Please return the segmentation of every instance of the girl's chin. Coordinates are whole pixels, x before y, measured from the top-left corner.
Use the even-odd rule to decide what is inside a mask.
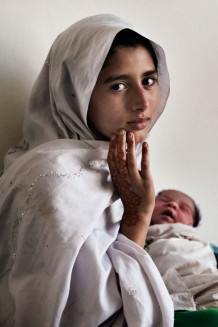
[[[141,143],[145,141],[147,136],[147,133],[143,132],[145,133],[133,132],[135,137],[135,143],[137,144]]]

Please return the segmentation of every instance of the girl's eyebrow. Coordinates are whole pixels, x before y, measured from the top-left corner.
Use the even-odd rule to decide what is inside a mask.
[[[121,75],[112,75],[105,79],[104,83],[108,83],[113,82],[119,80],[126,80],[130,79],[130,76],[127,74],[123,74]],[[142,78],[156,74],[158,74],[156,69],[148,71],[146,71],[142,76],[144,77]]]
[[[145,77],[152,75],[155,75],[153,74],[157,75],[158,73],[156,69],[148,71],[147,71],[142,75]]]
[[[108,83],[113,82],[119,80],[127,80],[129,79],[129,75],[125,74],[121,75],[112,75],[105,79],[104,83]]]

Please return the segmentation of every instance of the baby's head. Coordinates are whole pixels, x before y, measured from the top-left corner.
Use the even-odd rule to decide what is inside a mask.
[[[155,207],[152,216],[151,221],[151,225],[157,224],[172,223],[181,223],[195,227],[200,223],[201,217],[199,209],[194,200],[189,196],[181,191],[169,189],[170,190],[164,190],[158,193],[156,197],[155,203]]]

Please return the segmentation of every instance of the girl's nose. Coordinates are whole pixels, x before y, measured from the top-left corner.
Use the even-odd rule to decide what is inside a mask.
[[[149,105],[149,101],[147,91],[141,87],[137,86],[133,91],[131,97],[132,97],[131,102],[131,109],[134,111],[144,111],[148,109]]]

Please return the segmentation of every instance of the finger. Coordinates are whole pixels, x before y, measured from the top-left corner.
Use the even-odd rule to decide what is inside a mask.
[[[119,130],[117,138],[117,150],[116,161],[118,170],[120,174],[120,175],[125,176],[127,175],[126,158],[126,131],[122,129],[120,130]]]
[[[135,138],[133,133],[132,132],[128,132],[127,137],[127,159],[128,171],[131,177],[132,177],[136,178],[139,174],[137,164],[135,148]]]
[[[141,175],[145,180],[148,175],[149,173],[150,175],[149,166],[149,151],[148,144],[147,142],[143,142],[142,147],[142,151],[141,168]]]
[[[116,134],[113,133],[111,136],[109,145],[109,149],[107,159],[109,168],[112,178],[112,180],[115,175],[117,170],[116,161],[116,148],[117,138]]]

